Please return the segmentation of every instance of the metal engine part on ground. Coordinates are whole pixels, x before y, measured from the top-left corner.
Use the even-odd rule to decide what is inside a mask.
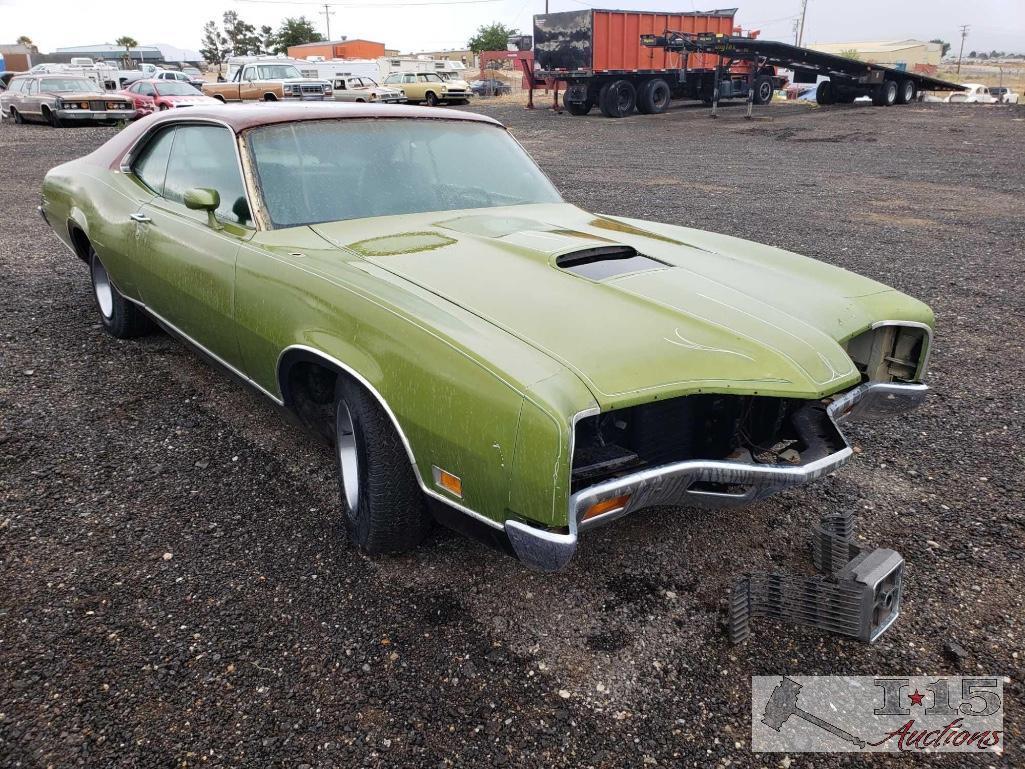
[[[739,643],[750,637],[750,619],[760,617],[810,626],[870,643],[878,639],[893,623],[899,614],[904,560],[899,553],[884,547],[865,552],[851,541],[853,534],[853,517],[849,515],[827,515],[812,531],[813,562],[826,575],[813,577],[775,573],[748,573],[736,583],[731,596],[728,632],[732,642]]]

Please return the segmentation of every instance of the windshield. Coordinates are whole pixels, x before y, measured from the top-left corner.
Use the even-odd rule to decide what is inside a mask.
[[[247,139],[268,213],[275,228],[367,217],[562,201],[557,191],[518,144],[499,126],[473,122],[417,119],[348,119],[289,123],[253,129]]]
[[[48,78],[40,82],[40,90],[43,92],[58,93],[75,92],[103,92],[95,82],[85,78],[72,78]]]
[[[292,65],[283,64],[281,65],[260,65],[258,68],[258,77],[262,80],[273,80],[282,79],[301,78],[301,74],[297,68]]]
[[[161,82],[157,87],[158,94],[167,96],[172,95],[193,96],[200,95],[200,91],[186,82],[169,81],[167,82]]]

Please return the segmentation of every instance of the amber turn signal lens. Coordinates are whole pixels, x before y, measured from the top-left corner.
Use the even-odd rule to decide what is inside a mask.
[[[457,497],[462,497],[462,486],[460,478],[434,465],[433,470],[435,484],[439,486]]]
[[[581,520],[587,520],[609,512],[616,511],[623,509],[630,499],[630,495],[624,495],[600,501],[592,505],[584,514]]]

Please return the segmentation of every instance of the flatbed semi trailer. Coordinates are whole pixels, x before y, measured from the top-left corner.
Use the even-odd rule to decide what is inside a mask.
[[[664,113],[672,99],[692,98],[712,103],[719,82],[718,98],[752,98],[755,104],[767,103],[781,82],[772,66],[759,66],[740,60],[725,69],[717,53],[642,45],[642,38],[655,38],[668,29],[679,29],[689,36],[733,35],[736,9],[673,13],[590,9],[538,15],[534,17],[534,54],[539,82],[567,84],[562,106],[573,115],[585,115],[596,106],[608,117],[623,117],[637,110],[643,113]]]
[[[921,91],[962,91],[964,86],[918,73],[884,66],[775,41],[718,33],[697,33],[668,30],[662,34],[645,33],[641,35],[641,46],[668,52],[714,55],[728,62],[747,62],[756,67],[784,68],[793,71],[795,83],[815,84],[821,76],[830,78],[818,83],[815,100],[820,104],[849,103],[861,96],[869,96],[878,107],[914,102]]]

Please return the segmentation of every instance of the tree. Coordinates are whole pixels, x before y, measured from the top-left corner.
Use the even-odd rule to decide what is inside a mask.
[[[115,44],[121,46],[125,49],[125,61],[131,61],[131,49],[138,47],[139,43],[135,39],[130,36],[121,36],[115,40]]]
[[[846,49],[841,51],[840,51],[839,55],[846,58],[854,60],[860,60],[860,55],[857,49]]]
[[[507,27],[498,21],[489,25],[483,25],[479,27],[475,35],[468,41],[467,46],[473,53],[478,54],[484,51],[503,51],[507,49],[509,36],[519,33],[516,29]]]
[[[277,47],[277,36],[272,27],[268,25],[263,25],[260,29],[261,44],[262,52],[267,53],[274,53]]]
[[[304,16],[296,17],[288,17],[281,24],[275,36],[274,51],[278,53],[287,52],[288,47],[313,42],[322,42],[325,38],[315,28],[313,23]]]
[[[976,58],[978,53],[974,50],[973,50],[969,52],[968,57],[971,58]]]
[[[17,38],[16,44],[24,47],[30,49],[33,53],[37,53],[38,51],[37,47],[29,36],[23,35]]]
[[[206,23],[203,28],[203,37],[200,52],[206,62],[210,65],[217,65],[219,75],[221,72],[221,66],[231,51],[228,40],[218,28],[216,22],[212,20]]]
[[[255,27],[241,19],[236,11],[228,11],[223,14],[223,23],[224,35],[227,39],[233,55],[240,56],[259,53],[261,48],[261,40],[256,34]]]
[[[941,58],[945,57],[947,53],[951,47],[951,44],[941,39],[933,39],[928,42],[940,44],[942,47],[941,54]]]

